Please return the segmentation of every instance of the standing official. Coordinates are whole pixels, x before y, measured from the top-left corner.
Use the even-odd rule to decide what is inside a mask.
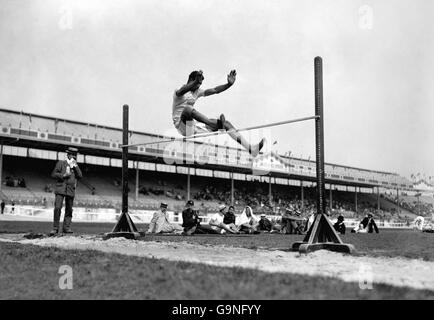
[[[51,175],[56,180],[55,189],[54,216],[53,229],[50,233],[50,235],[56,235],[59,231],[59,226],[61,211],[64,199],[65,201],[65,214],[63,224],[63,233],[72,233],[71,228],[73,200],[74,200],[77,181],[82,178],[82,173],[76,161],[78,149],[69,147],[66,151],[66,159],[58,161]]]

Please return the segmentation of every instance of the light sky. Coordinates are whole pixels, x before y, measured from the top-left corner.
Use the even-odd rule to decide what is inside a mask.
[[[397,172],[407,177],[418,172],[434,177],[434,2],[429,0],[335,1],[241,0],[173,1],[149,0],[145,1],[81,0],[70,1],[38,0],[0,0],[0,107],[68,119],[121,127],[122,104],[130,104],[130,126],[132,130],[171,135],[178,135],[171,121],[172,92],[184,84],[191,70],[202,69],[205,76],[204,89],[225,83],[230,69],[237,69],[236,84],[224,93],[198,100],[196,108],[211,118],[223,113],[237,128],[313,115],[314,111],[313,80],[313,60],[315,56],[322,56],[324,67],[325,161],[369,169]],[[261,134],[278,143],[272,147],[282,153],[290,150],[293,156],[314,157],[314,123],[300,123],[252,133],[254,143]]]

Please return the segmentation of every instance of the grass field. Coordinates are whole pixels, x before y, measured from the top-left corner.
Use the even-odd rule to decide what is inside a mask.
[[[248,269],[221,267],[192,263],[152,259],[86,250],[66,250],[13,243],[0,242],[0,299],[209,299],[434,299],[434,291],[402,288],[379,284],[372,290],[361,290],[357,283],[351,283],[332,278],[295,275],[291,274],[271,273]],[[434,261],[434,243],[432,235],[408,230],[380,230],[380,234],[348,234],[342,237],[343,241],[354,244],[360,255],[402,257]],[[190,237],[176,236],[146,235],[142,241],[186,241],[192,243],[212,245],[222,245],[252,249],[265,248],[279,248],[288,249],[293,242],[300,240],[303,236],[262,234],[234,236],[199,235]],[[0,221],[0,233],[40,233],[49,231],[52,224],[43,222],[10,222]],[[58,283],[59,277],[58,270],[60,265],[71,265],[74,271],[74,290],[59,290]],[[73,225],[76,234],[100,234],[111,230],[113,224],[77,223]],[[139,225],[139,230],[145,226]]]
[[[380,234],[356,234],[348,233],[340,237],[344,242],[353,244],[356,248],[358,254],[365,254],[373,256],[384,256],[393,257],[400,256],[415,259],[422,259],[428,261],[434,261],[434,240],[433,234],[419,232],[412,230],[380,229]],[[172,235],[146,235],[143,240],[146,241],[184,241],[201,244],[226,245],[255,249],[256,248],[276,248],[289,249],[293,242],[302,240],[304,236],[297,235],[265,234],[258,235],[195,235],[191,237]],[[0,221],[0,233],[48,233],[51,229],[51,223],[47,222],[5,221]],[[75,223],[73,227],[75,234],[79,235],[84,234],[101,234],[112,231],[113,224],[79,223]],[[137,224],[138,230],[146,230],[146,225]]]

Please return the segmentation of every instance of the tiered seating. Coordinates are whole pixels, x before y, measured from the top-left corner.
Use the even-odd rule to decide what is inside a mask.
[[[16,187],[17,188],[12,187],[2,186],[2,191],[10,200],[21,199],[29,199],[33,200],[35,198],[33,193],[28,190],[29,189]]]
[[[187,195],[186,185],[187,181],[187,175],[170,173],[147,171],[140,170],[139,184],[140,190],[137,200],[135,196],[135,169],[129,169],[129,206],[130,210],[147,209],[152,210],[158,208],[161,201],[167,202],[171,210],[181,211],[184,207]],[[45,192],[49,184],[54,191],[55,182],[50,176],[56,161],[39,159],[4,156],[3,161],[4,168],[3,177],[10,175],[25,178],[27,188],[3,187],[3,192],[8,198],[27,203],[34,203],[51,205],[54,197],[52,192]],[[121,168],[81,164],[84,178],[77,186],[75,205],[83,207],[103,207],[121,209]],[[266,182],[235,180],[235,204],[237,211],[241,211],[246,204],[252,206],[256,212],[277,213],[279,209],[292,206],[301,210],[301,191],[299,186],[272,184],[272,202],[270,203],[268,194],[269,186]],[[202,212],[215,211],[220,203],[224,202],[228,204],[230,200],[230,179],[213,178],[191,175],[191,198],[195,200],[196,205]],[[355,196],[354,192],[348,192],[333,190],[333,213],[345,214],[347,216],[354,216]],[[377,213],[377,194],[370,194],[358,193],[358,213],[362,215],[368,212]],[[315,208],[315,188],[304,187],[304,206],[305,212],[313,212]],[[385,212],[397,213],[397,206],[392,202],[382,198],[380,204],[383,211],[379,213],[381,217],[391,217]],[[401,214],[412,214],[402,207]],[[326,202],[330,201],[327,189],[326,196]],[[409,196],[408,201],[416,199]]]

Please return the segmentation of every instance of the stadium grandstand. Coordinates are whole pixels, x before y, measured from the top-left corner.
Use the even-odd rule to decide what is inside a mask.
[[[254,159],[243,149],[202,142],[188,142],[185,147],[179,148],[173,143],[160,141],[175,138],[144,132],[130,131],[130,144],[156,142],[145,146],[133,146],[129,148],[129,204],[131,210],[155,210],[162,200],[169,203],[170,211],[181,212],[187,198],[195,199],[198,206],[204,213],[215,211],[220,203],[231,203],[238,209],[250,204],[257,213],[278,214],[285,208],[292,207],[306,214],[315,211],[315,190],[316,170],[314,161],[272,153],[262,154]],[[0,197],[10,206],[30,206],[51,208],[53,201],[53,181],[50,176],[56,161],[65,157],[65,149],[69,146],[77,147],[80,153],[78,159],[84,175],[77,188],[75,206],[89,211],[103,209],[119,212],[121,208],[121,153],[122,129],[17,111],[0,109]],[[433,191],[417,189],[413,182],[395,173],[363,169],[336,164],[325,163],[328,209],[332,214],[336,213],[355,218],[370,212],[381,219],[407,220],[419,215],[431,215],[434,211]]]

